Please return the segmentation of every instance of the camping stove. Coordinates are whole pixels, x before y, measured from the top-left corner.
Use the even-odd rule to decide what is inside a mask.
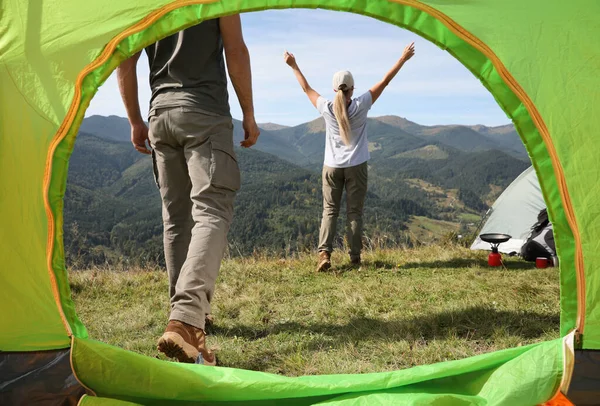
[[[492,233],[488,233],[484,234],[481,234],[480,237],[482,241],[490,243],[491,247],[491,252],[488,257],[488,265],[493,267],[502,266],[502,257],[498,250],[498,246],[502,243],[506,242],[512,238],[511,236],[506,234]]]

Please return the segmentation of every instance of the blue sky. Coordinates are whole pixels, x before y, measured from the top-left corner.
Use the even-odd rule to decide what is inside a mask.
[[[256,118],[258,122],[272,122],[287,125],[296,125],[315,119],[318,115],[298,85],[291,70],[283,62],[284,49],[294,53],[300,66],[312,87],[326,97],[332,98],[331,77],[337,70],[350,70],[355,78],[356,94],[366,91],[381,78],[399,57],[405,45],[412,41],[416,42],[416,55],[403,68],[371,110],[370,116],[397,115],[424,125],[445,124],[483,124],[491,126],[510,123],[508,119],[490,94],[472,74],[449,54],[409,31],[363,16],[323,10],[279,10],[244,14],[242,18],[245,39],[251,54]],[[126,116],[119,96],[115,74],[99,89],[86,114]],[[143,113],[147,112],[149,96],[147,60],[144,55],[137,66],[140,85],[140,102]],[[241,110],[230,85],[230,102],[234,118],[241,118]]]

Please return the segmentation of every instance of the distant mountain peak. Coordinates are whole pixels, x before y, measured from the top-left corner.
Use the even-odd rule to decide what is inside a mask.
[[[113,115],[109,116],[93,115],[84,119],[80,127],[80,131],[94,135],[101,138],[123,142],[129,142],[130,138],[130,125],[128,119],[123,117]]]
[[[460,128],[462,129],[467,128],[485,135],[494,134],[508,134],[514,132],[514,127],[512,124],[508,124],[497,126],[488,126],[480,124],[473,125],[457,124],[429,125],[422,125],[411,121],[403,117],[392,115],[383,115],[385,116],[373,117],[374,120],[402,129],[410,133],[430,135],[435,134],[440,130],[456,129]]]
[[[476,131],[486,135],[499,135],[512,133],[516,130],[512,124],[505,124],[507,125],[495,126],[476,125],[468,126]]]
[[[268,123],[261,123],[257,124],[259,128],[264,130],[271,131],[275,131],[287,128],[289,128],[289,126],[279,124],[270,122],[266,122]]]
[[[122,116],[114,115],[110,115],[106,116],[102,115],[92,115],[85,118],[86,119],[114,119],[127,120],[127,118]]]
[[[383,115],[385,116],[374,117],[372,118],[378,121],[382,122],[386,124],[395,126],[399,127],[406,126],[420,126],[420,125],[407,119],[403,117],[392,115]]]
[[[307,123],[306,124],[308,131],[309,134],[316,133],[320,133],[325,132],[326,128],[325,127],[325,123],[324,118],[320,117],[316,119]]]

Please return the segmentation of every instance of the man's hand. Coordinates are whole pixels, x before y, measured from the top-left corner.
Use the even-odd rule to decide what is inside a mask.
[[[406,46],[401,57],[401,59],[405,62],[412,58],[412,55],[413,57],[415,53],[414,42],[412,42],[412,43]]]
[[[131,126],[131,141],[135,149],[139,152],[145,154],[151,154],[151,150],[147,149],[146,143],[148,140],[148,128],[144,122]]]
[[[243,124],[244,136],[244,140],[240,142],[240,145],[245,148],[248,148],[252,146],[256,143],[258,138],[260,134],[260,131],[257,125],[253,116],[244,116],[242,124]]]
[[[297,64],[296,61],[295,56],[287,51],[285,51],[284,56],[284,60],[287,65],[294,69],[297,68]]]

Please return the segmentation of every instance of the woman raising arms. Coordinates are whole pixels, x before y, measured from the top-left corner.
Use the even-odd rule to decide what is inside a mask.
[[[326,133],[325,156],[322,174],[323,200],[323,215],[320,229],[319,244],[319,257],[317,271],[323,271],[331,268],[331,256],[343,190],[346,189],[347,223],[347,238],[351,263],[357,265],[361,263],[363,217],[363,211],[367,188],[367,162],[370,157],[368,148],[367,127],[367,115],[369,110],[402,67],[415,53],[414,42],[405,47],[403,54],[386,75],[367,92],[353,99],[354,81],[352,74],[346,70],[333,74],[333,89],[335,93],[333,102],[324,98],[310,86],[300,69],[293,54],[286,51],[283,59],[292,69],[303,91],[325,120]]]

